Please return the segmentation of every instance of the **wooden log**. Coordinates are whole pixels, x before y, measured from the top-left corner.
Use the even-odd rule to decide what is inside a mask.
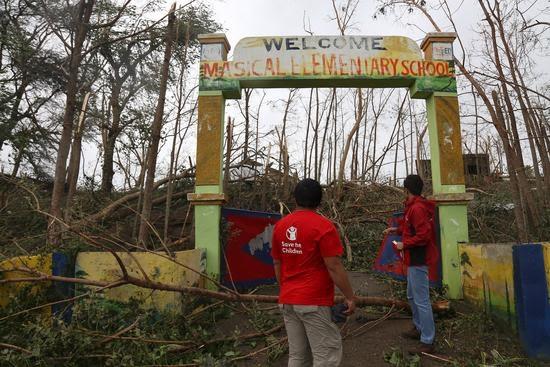
[[[116,281],[121,283],[115,286],[118,286],[129,284],[148,289],[182,293],[234,302],[278,303],[278,296],[272,295],[243,294],[235,293],[229,293],[196,287],[190,287],[160,283],[127,275]],[[37,275],[34,281],[49,281],[75,283],[92,286],[101,287],[112,286],[114,282],[55,276],[36,271],[31,269],[18,267],[17,270]],[[397,308],[406,309],[410,308],[408,302],[400,300],[383,297],[373,297],[357,296],[357,306],[394,306]],[[439,301],[433,303],[432,307],[435,312],[442,312],[450,310],[450,301]],[[340,296],[335,296],[335,303],[340,303],[344,302],[344,297]],[[29,282],[30,278],[21,278],[21,281]],[[10,279],[10,282],[17,282],[17,279]]]

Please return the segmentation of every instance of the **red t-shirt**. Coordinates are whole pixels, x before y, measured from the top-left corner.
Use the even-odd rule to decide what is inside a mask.
[[[276,260],[280,260],[281,266],[279,304],[332,306],[334,301],[334,284],[325,265],[323,258],[343,255],[343,248],[337,230],[331,221],[312,210],[298,210],[278,221],[275,226],[273,233],[271,256]]]

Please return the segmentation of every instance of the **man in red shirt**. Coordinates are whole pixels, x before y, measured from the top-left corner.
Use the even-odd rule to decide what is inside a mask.
[[[347,308],[344,314],[351,315],[355,309],[355,297],[346,272],[340,259],[343,249],[338,232],[332,222],[316,212],[322,198],[322,189],[319,183],[312,179],[304,179],[298,183],[294,191],[294,195],[297,206],[295,211],[277,222],[274,228],[271,253],[274,261],[275,273],[280,286],[279,305],[282,310],[289,343],[289,367],[316,366],[338,367],[342,357],[342,343],[339,328],[331,321],[331,308],[334,302],[334,284],[344,295]]]
[[[405,204],[405,211],[403,220],[398,228],[393,227],[385,230],[385,232],[395,232],[402,236],[402,242],[394,242],[394,249],[403,253],[403,261],[407,268],[407,297],[411,307],[413,319],[413,326],[410,331],[405,331],[402,336],[420,341],[420,345],[408,351],[413,354],[432,353],[434,349],[435,327],[429,292],[429,279],[428,272],[429,266],[438,261],[438,252],[435,241],[434,230],[434,203],[421,196],[423,188],[423,182],[419,175],[408,175],[403,183],[407,197]]]

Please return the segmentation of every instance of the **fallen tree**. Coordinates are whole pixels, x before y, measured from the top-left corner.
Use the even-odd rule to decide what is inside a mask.
[[[23,282],[40,282],[47,281],[71,283],[106,288],[114,288],[126,285],[132,285],[148,289],[181,293],[233,302],[278,303],[278,297],[273,295],[244,294],[235,292],[230,293],[218,291],[197,287],[192,287],[168,284],[153,281],[134,277],[124,272],[121,278],[113,282],[50,275],[36,270],[24,267],[18,267],[13,270],[35,275],[36,277],[15,278],[0,280],[0,284],[6,283]],[[394,307],[400,309],[409,309],[410,307],[406,301],[382,297],[357,296],[357,306],[381,306]],[[432,303],[432,307],[435,312],[444,312],[450,310],[450,301],[440,301]],[[344,302],[344,297],[340,296],[335,296],[335,303],[340,303]]]

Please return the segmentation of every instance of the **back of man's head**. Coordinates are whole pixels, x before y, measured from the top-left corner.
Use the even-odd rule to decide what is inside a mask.
[[[423,182],[420,176],[412,174],[407,176],[404,181],[404,187],[413,195],[418,196],[422,194],[423,186]]]
[[[322,189],[320,183],[313,179],[307,178],[299,181],[294,190],[294,197],[296,202],[298,206],[305,208],[312,209],[316,209],[320,205],[322,197]]]

